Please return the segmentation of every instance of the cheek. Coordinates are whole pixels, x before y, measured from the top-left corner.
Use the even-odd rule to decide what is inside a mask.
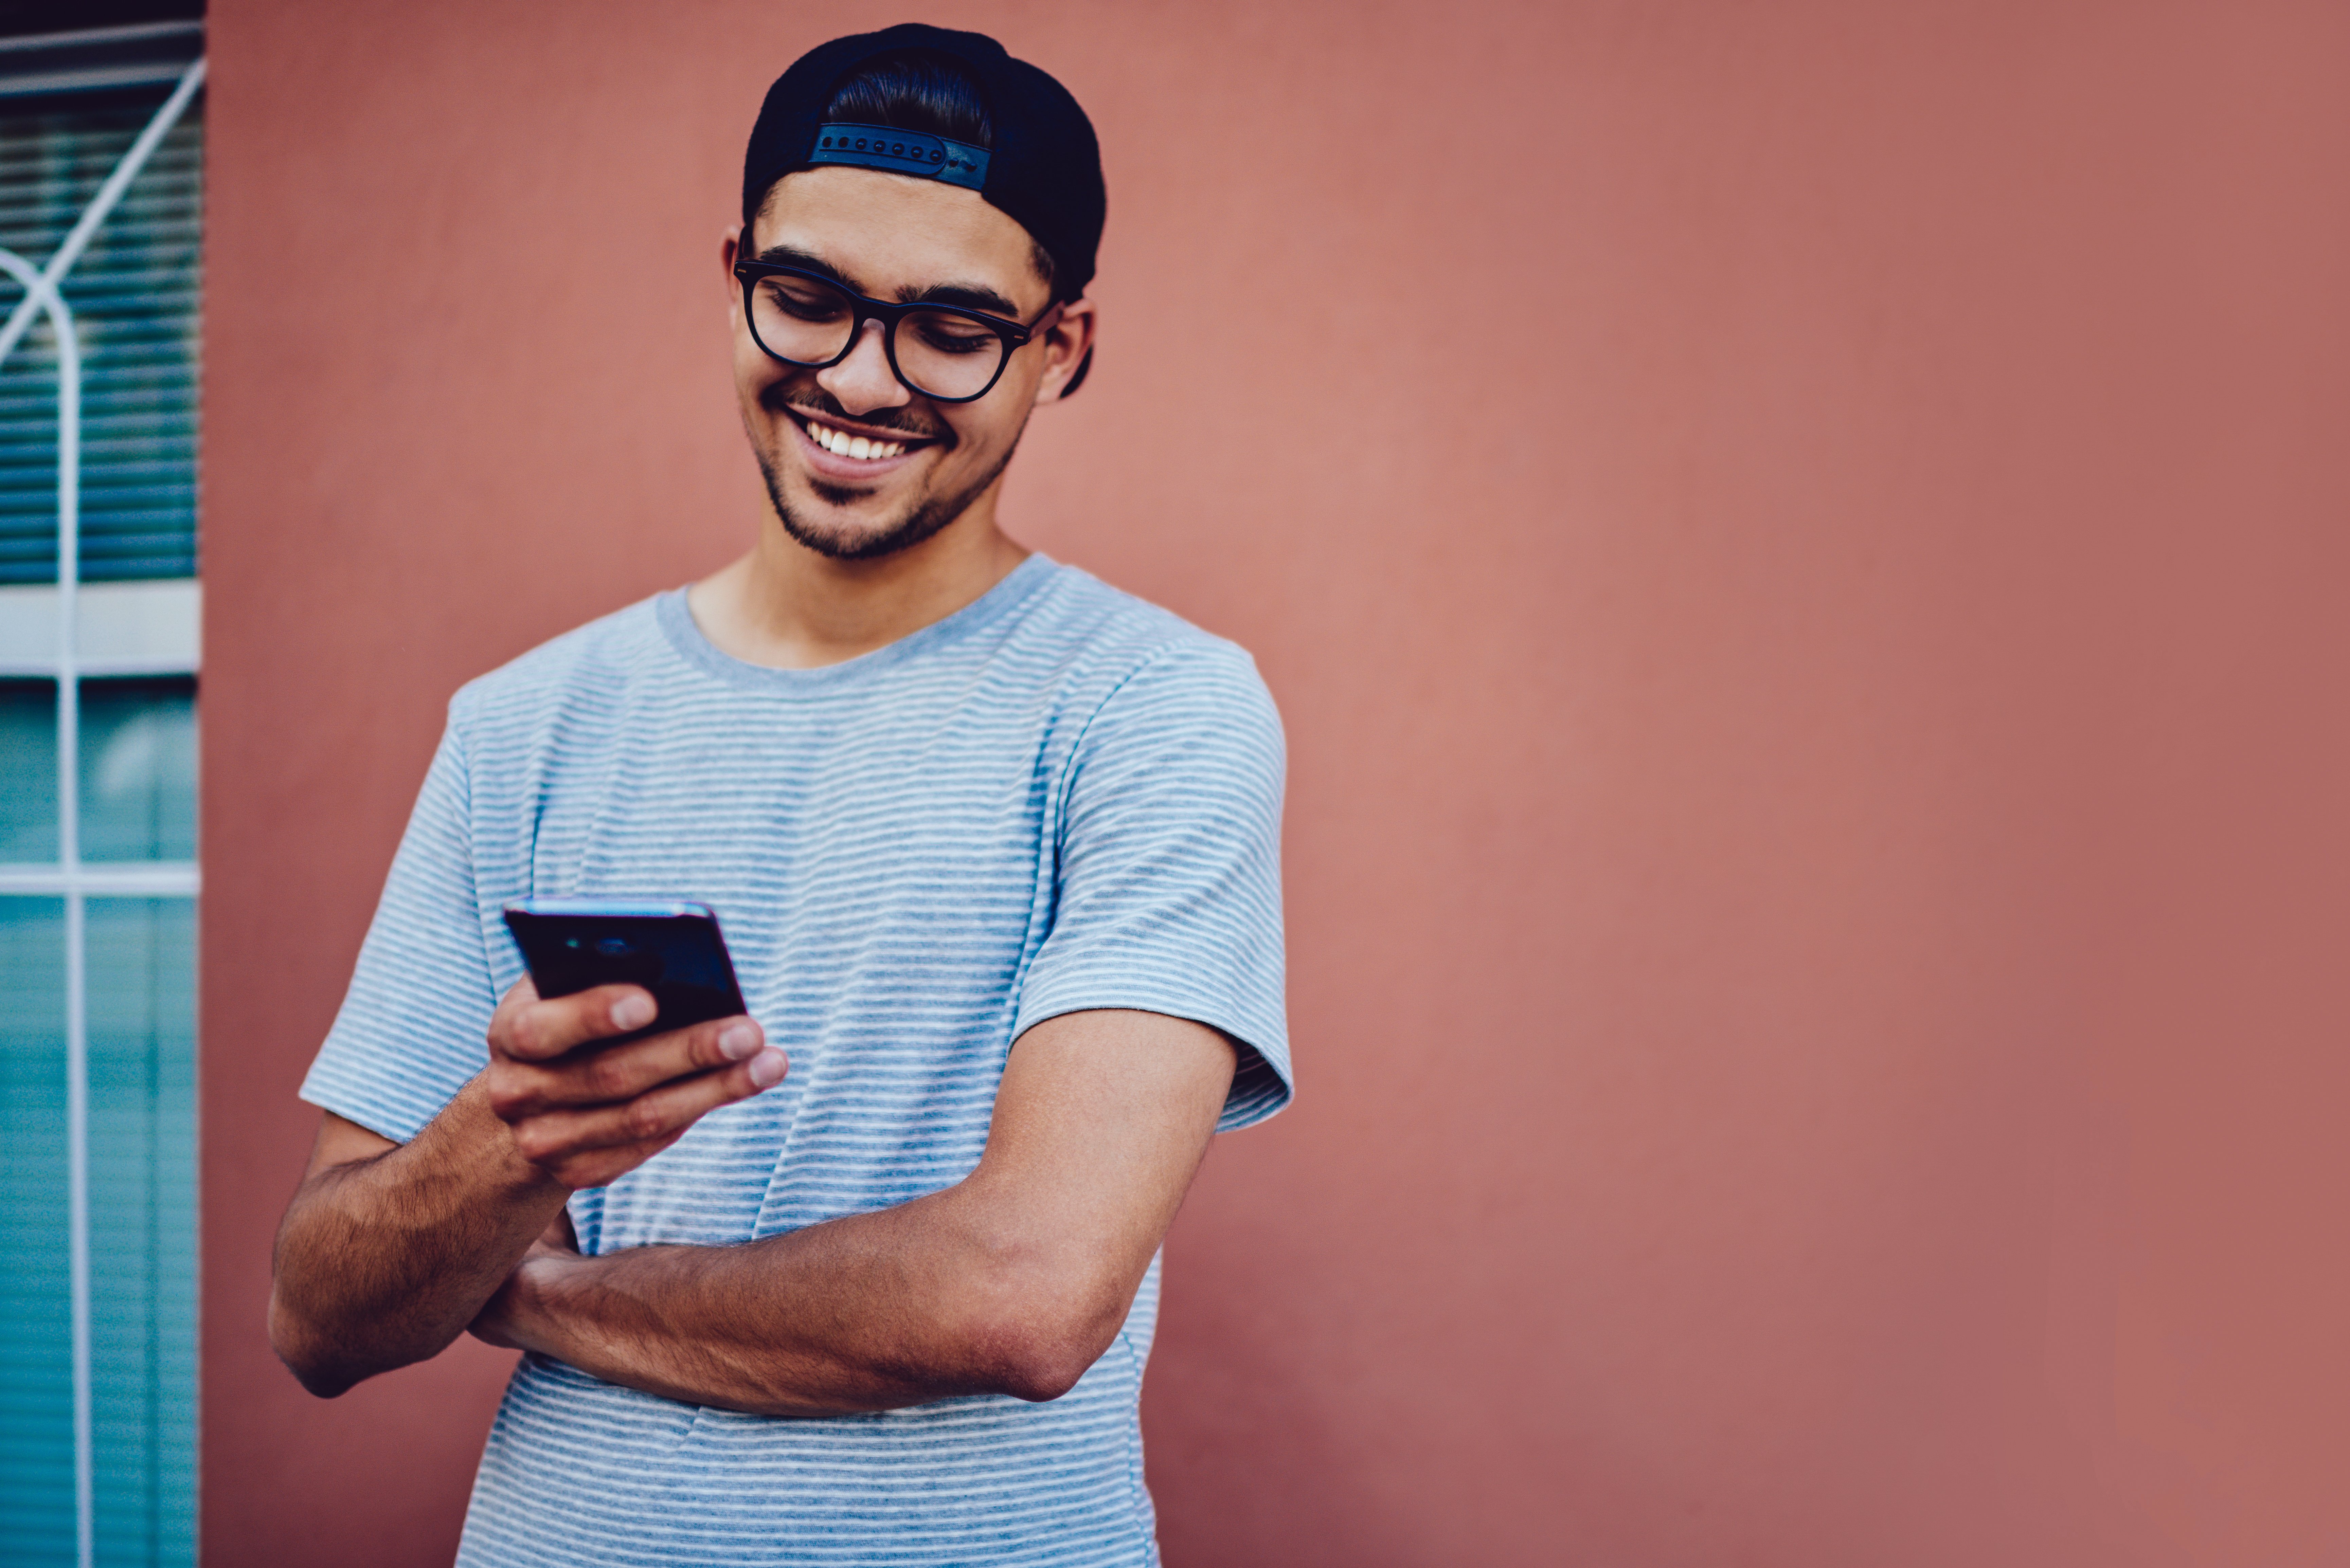
[[[957,436],[957,456],[989,458],[1017,436],[1023,424],[1023,407],[1005,394],[1014,389],[1000,386],[980,403],[940,410],[941,416]]]
[[[765,395],[792,374],[787,368],[777,364],[756,348],[738,342],[733,357],[733,378],[740,397],[746,407],[759,405]]]

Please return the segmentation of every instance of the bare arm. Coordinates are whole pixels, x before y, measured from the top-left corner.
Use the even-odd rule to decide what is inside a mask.
[[[638,987],[608,987],[542,1002],[525,980],[503,1002],[490,1030],[490,1063],[413,1141],[401,1146],[330,1113],[326,1115],[308,1169],[282,1221],[276,1250],[269,1323],[273,1346],[310,1392],[333,1397],[369,1376],[432,1356],[460,1335],[542,1235],[559,1224],[570,1190],[608,1182],[670,1145],[709,1108],[754,1094],[782,1077],[785,1064],[748,1018],[723,1020],[601,1050],[577,1050],[651,1018],[652,1000]]]
[[[962,1183],[910,1203],[735,1247],[651,1246],[590,1259],[551,1247],[533,1251],[474,1325],[484,1339],[542,1352],[608,1380],[685,1401],[764,1414],[806,1416],[882,1409],[983,1391],[1045,1400],[1066,1391],[1110,1344],[1204,1154],[1235,1070],[1234,1048],[1218,1032],[1188,1021],[1139,1012],[1097,1011],[1054,1018],[1024,1033],[1011,1052],[982,1161]]]

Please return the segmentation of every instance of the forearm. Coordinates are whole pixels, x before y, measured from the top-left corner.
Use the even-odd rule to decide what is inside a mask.
[[[548,1355],[612,1382],[690,1403],[770,1415],[813,1416],[895,1408],[974,1392],[1049,1400],[1068,1390],[1112,1342],[1204,1152],[1235,1071],[1232,1043],[1205,1025],[1148,1012],[1107,1010],[1063,1015],[1035,1026],[1014,1044],[1000,1087],[987,1147],[975,1170],[957,1185],[907,1203],[733,1247],[645,1246],[592,1259],[546,1251],[529,1257],[484,1312],[475,1332]]]
[[[1064,1393],[1115,1336],[1139,1278],[1107,1276],[1082,1253],[1082,1238],[1040,1245],[998,1221],[985,1193],[962,1188],[737,1247],[642,1247],[595,1259],[543,1255],[530,1258],[490,1310],[500,1336],[608,1380],[678,1400],[775,1416],[817,1416],[900,1407],[959,1395],[997,1392],[1036,1400]]]
[[[273,1345],[307,1389],[328,1397],[375,1374],[431,1357],[460,1335],[564,1206],[568,1190],[521,1159],[509,1129],[490,1109],[481,1080],[474,1081],[413,1140],[371,1158],[313,1171],[290,1205],[277,1238],[269,1323]]]

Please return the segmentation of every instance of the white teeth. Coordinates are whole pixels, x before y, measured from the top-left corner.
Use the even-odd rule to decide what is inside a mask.
[[[906,443],[878,441],[860,436],[854,436],[811,420],[805,426],[813,440],[827,450],[838,454],[859,459],[877,460],[899,456],[907,450]]]

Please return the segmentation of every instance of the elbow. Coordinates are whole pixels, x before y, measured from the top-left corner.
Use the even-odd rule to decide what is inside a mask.
[[[947,1289],[934,1300],[932,1354],[925,1356],[935,1377],[962,1392],[999,1394],[1031,1403],[1050,1402],[1067,1395],[1116,1343],[1150,1260],[1129,1258],[1117,1237],[1043,1228],[1022,1207],[976,1204],[951,1262],[932,1276]]]
[[[1051,1402],[1070,1392],[1116,1340],[1130,1303],[1130,1292],[1121,1293],[1091,1281],[1073,1287],[1066,1282],[1038,1282],[1020,1293],[1018,1306],[995,1315],[981,1334],[988,1383],[993,1390],[1031,1403]]]
[[[268,1312],[268,1331],[272,1350],[306,1391],[324,1400],[338,1397],[362,1380],[364,1374],[353,1374],[320,1334],[284,1303],[278,1293],[273,1291]]]
[[[1087,1345],[1061,1335],[1036,1335],[1035,1344],[1020,1344],[1000,1360],[995,1380],[998,1391],[1026,1402],[1042,1403],[1055,1400],[1073,1389],[1107,1345]]]
[[[335,1399],[363,1379],[341,1373],[314,1366],[305,1367],[290,1362],[286,1363],[305,1391],[320,1399]]]

